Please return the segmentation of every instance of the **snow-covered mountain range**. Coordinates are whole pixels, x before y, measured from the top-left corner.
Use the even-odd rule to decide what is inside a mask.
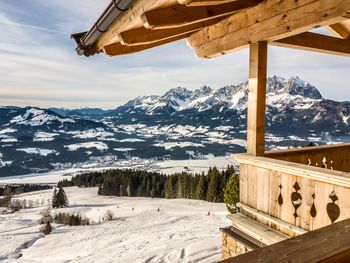
[[[247,82],[215,89],[205,86],[193,91],[180,87],[169,90],[163,96],[146,96],[138,97],[112,110],[104,110],[96,108],[70,109],[51,108],[47,109],[11,107],[0,107],[0,176],[44,171],[77,165],[84,165],[94,163],[107,164],[116,160],[136,156],[142,158],[198,158],[205,154],[223,155],[231,152],[244,151],[245,141],[248,89]],[[267,132],[266,139],[268,148],[285,147],[289,145],[305,145],[311,142],[321,143],[348,140],[350,136],[350,102],[340,102],[324,99],[315,86],[297,77],[286,79],[274,76],[268,79],[267,90]]]
[[[192,109],[199,111],[205,111],[219,105],[228,109],[232,109],[241,111],[245,110],[247,106],[248,91],[247,82],[234,86],[226,86],[215,90],[207,86],[202,87],[193,91],[187,89],[182,87],[178,87],[167,92],[162,96],[147,96],[139,97],[128,102],[125,106],[130,108],[130,110],[141,109],[150,115],[165,111],[169,112],[173,112]],[[313,86],[307,82],[302,80],[297,77],[293,77],[287,80],[283,78],[274,76],[268,79],[267,90],[268,95],[267,100],[268,105],[275,106],[280,103],[286,104],[291,103],[295,104],[316,102],[323,99],[320,92]]]

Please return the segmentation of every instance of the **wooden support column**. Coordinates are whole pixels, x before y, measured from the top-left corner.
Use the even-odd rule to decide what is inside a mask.
[[[265,151],[265,138],[266,94],[267,63],[267,42],[258,42],[250,44],[250,60],[249,67],[248,100],[247,133],[247,154],[255,156],[263,156]]]

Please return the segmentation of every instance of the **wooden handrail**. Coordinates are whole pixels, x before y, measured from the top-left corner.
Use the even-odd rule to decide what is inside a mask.
[[[266,152],[264,156],[280,160],[292,162],[334,170],[346,172],[350,172],[350,143],[346,143],[342,144],[330,145],[325,145],[317,147],[309,147],[292,149],[284,150],[272,151]]]
[[[350,173],[343,172],[334,170],[325,169],[317,167],[309,166],[297,163],[289,162],[270,158],[264,157],[258,157],[245,154],[233,154],[234,158],[240,163],[247,164],[255,166],[273,170],[309,179],[318,181],[343,187],[350,188]]]
[[[245,154],[234,154],[234,158],[240,163],[248,164],[285,173],[309,179],[331,184],[345,187],[350,188],[350,173],[341,172],[341,171],[330,170],[312,166],[309,166],[301,164],[278,160],[270,158],[264,157],[253,156]]]
[[[350,148],[350,143],[343,143],[341,144],[326,145],[318,146],[314,146],[298,148],[287,149],[283,150],[279,150],[267,151],[265,154],[266,157],[270,157],[272,158],[277,155],[289,155],[299,153],[318,152],[322,152],[326,150],[340,149],[343,148]]]
[[[333,224],[281,242],[254,250],[249,252],[220,262],[223,263],[250,263],[261,262],[259,263],[276,262],[282,263],[293,262],[305,263],[328,262],[348,262],[350,255],[350,219],[349,219]]]

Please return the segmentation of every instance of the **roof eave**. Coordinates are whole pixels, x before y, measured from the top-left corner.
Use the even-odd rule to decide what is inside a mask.
[[[85,32],[72,34],[71,36],[77,44],[76,51],[78,55],[90,56],[100,52],[94,48],[94,45],[101,36],[102,34],[107,32],[110,26],[123,12],[127,11],[130,6],[134,0],[112,0],[110,3],[89,31]]]

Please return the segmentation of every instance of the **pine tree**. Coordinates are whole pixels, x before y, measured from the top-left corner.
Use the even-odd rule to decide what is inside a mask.
[[[52,227],[50,221],[47,221],[47,222],[43,228],[42,229],[42,233],[43,231],[44,235],[47,235],[51,233],[52,231]]]
[[[58,207],[57,198],[57,188],[55,188],[53,192],[52,200],[51,202],[51,206],[52,208],[56,208]]]
[[[196,196],[196,190],[197,186],[199,183],[199,178],[200,178],[198,174],[197,174],[192,178],[191,183],[191,198],[194,199],[199,199]]]
[[[98,188],[98,192],[97,193],[98,195],[102,195],[103,191],[102,189],[102,185],[100,184]]]
[[[177,189],[176,192],[176,198],[183,198],[184,196],[183,189],[184,191],[184,182],[182,174],[176,174],[177,179],[176,188]]]
[[[42,210],[40,213],[41,217],[42,216],[40,220],[40,224],[46,224],[48,222],[52,223],[51,222],[53,221],[53,217],[52,219],[50,208],[49,208]]]
[[[147,178],[146,189],[145,193],[145,197],[150,197],[151,195],[151,187],[152,189],[151,185],[151,181],[150,178]]]
[[[204,200],[206,200],[207,188],[207,177],[203,174],[201,175],[200,175],[199,179],[195,192],[195,199]]]
[[[165,198],[171,199],[176,197],[175,196],[173,189],[173,180],[174,176],[173,175],[168,177],[167,178],[165,182]]]
[[[236,213],[237,211],[237,207],[236,205],[239,201],[239,178],[238,174],[235,173],[231,175],[231,176],[229,179],[225,188],[224,197],[224,201],[229,212],[232,213]]]
[[[133,196],[134,189],[133,182],[131,177],[129,177],[127,187],[127,194],[129,197]]]
[[[216,167],[213,167],[215,168],[209,170],[208,174],[208,178],[209,182],[208,187],[206,199],[209,202],[213,202],[216,200],[219,189],[220,189],[219,178],[220,175]]]
[[[63,188],[60,186],[57,192],[56,188],[54,191],[52,202],[52,207],[55,208],[60,208],[64,207],[68,205],[68,200],[65,192]]]

